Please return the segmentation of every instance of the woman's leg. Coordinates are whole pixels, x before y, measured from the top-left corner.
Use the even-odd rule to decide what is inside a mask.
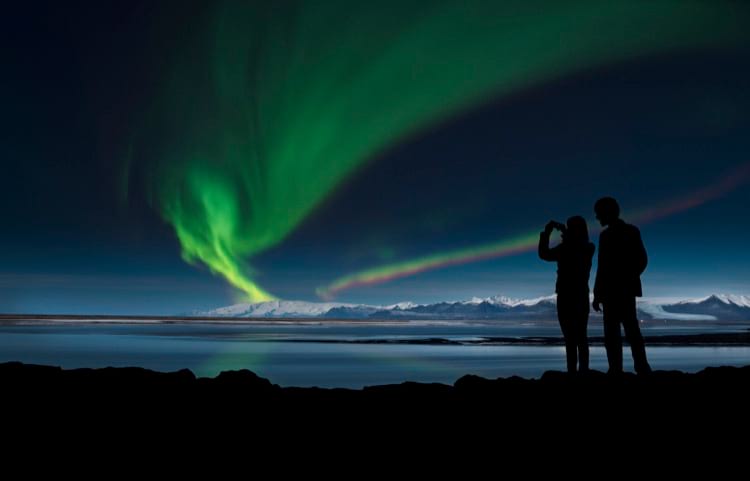
[[[589,349],[587,333],[587,327],[589,315],[589,299],[587,294],[586,297],[579,300],[579,312],[577,313],[576,324],[576,332],[579,366],[579,370],[582,372],[589,370]]]
[[[569,301],[566,297],[558,295],[557,303],[558,319],[565,342],[567,367],[568,373],[575,373],[577,369],[577,345],[575,325],[575,316],[571,309]]]

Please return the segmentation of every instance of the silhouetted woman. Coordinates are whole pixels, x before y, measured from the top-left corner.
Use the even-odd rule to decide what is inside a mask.
[[[575,216],[567,219],[567,226],[551,220],[540,234],[538,252],[540,258],[546,261],[556,261],[558,266],[556,288],[558,318],[565,341],[568,373],[575,373],[577,369],[584,373],[589,367],[589,352],[587,336],[587,326],[589,314],[589,278],[595,246],[589,240],[587,224],[583,217]],[[553,248],[549,247],[550,234],[555,227],[562,232],[562,242]]]

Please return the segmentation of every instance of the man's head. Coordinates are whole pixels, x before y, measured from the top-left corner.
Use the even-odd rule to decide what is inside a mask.
[[[616,200],[611,197],[603,197],[596,202],[594,208],[597,218],[602,226],[607,226],[619,218],[620,212],[620,208]]]

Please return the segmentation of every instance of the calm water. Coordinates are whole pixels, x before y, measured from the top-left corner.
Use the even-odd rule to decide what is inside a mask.
[[[260,325],[175,324],[19,326],[0,326],[0,362],[15,361],[68,367],[139,366],[161,371],[189,368],[199,376],[214,376],[224,370],[249,369],[283,386],[358,387],[407,381],[452,383],[464,374],[474,374],[490,378],[511,376],[537,377],[547,370],[563,370],[565,361],[564,348],[559,346],[518,346],[376,344],[332,343],[326,341],[441,338],[456,340],[476,339],[481,337],[560,336],[559,327],[445,325],[365,326],[339,325]],[[750,347],[649,347],[648,354],[653,368],[696,371],[710,365],[750,365]],[[644,328],[645,335],[704,333],[707,328]],[[606,359],[603,348],[594,346],[591,351],[592,368],[606,371]],[[601,326],[593,325],[588,332],[593,336],[601,335]],[[626,369],[629,359],[626,346]]]

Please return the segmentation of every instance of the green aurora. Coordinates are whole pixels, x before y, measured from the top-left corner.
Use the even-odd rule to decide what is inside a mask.
[[[147,148],[159,158],[150,174],[153,205],[174,228],[186,262],[201,263],[242,291],[250,303],[274,298],[257,284],[258,275],[246,264],[250,258],[281,242],[355,170],[401,140],[483,103],[577,71],[641,56],[681,50],[730,46],[742,36],[748,12],[733,2],[671,0],[659,1],[430,1],[389,1],[354,4],[341,0],[303,1],[214,2],[204,18],[194,21],[178,52],[165,60],[167,72],[144,126],[158,125],[158,143]]]

